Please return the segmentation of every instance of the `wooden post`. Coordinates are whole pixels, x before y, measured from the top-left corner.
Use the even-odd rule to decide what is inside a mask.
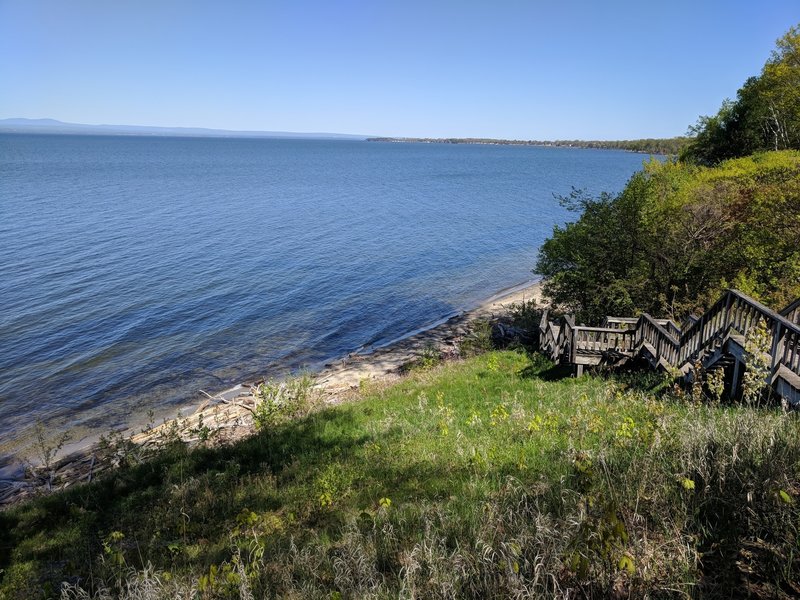
[[[576,367],[576,377],[581,377],[583,374],[583,369],[584,365],[582,364],[577,364]]]
[[[771,386],[773,382],[772,380],[781,361],[779,349],[782,324],[776,320],[772,329],[773,338],[771,348],[771,361],[770,370],[769,383]]]
[[[737,358],[734,362],[734,368],[731,383],[731,390],[730,395],[731,399],[735,399],[737,397],[739,388],[740,368],[741,363]]]
[[[731,324],[731,320],[730,311],[733,298],[732,299],[732,294],[729,289],[726,294],[725,321],[723,327],[727,327]]]

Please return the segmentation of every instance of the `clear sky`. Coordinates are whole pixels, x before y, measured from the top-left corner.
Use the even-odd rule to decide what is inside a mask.
[[[616,139],[681,135],[702,114],[715,113],[724,97],[732,97],[747,77],[758,73],[778,38],[800,20],[800,0],[674,0],[658,2],[609,0],[512,1],[434,0],[288,0],[284,2],[233,0],[0,0],[0,117],[52,118],[73,122],[414,136],[466,136],[535,139]]]

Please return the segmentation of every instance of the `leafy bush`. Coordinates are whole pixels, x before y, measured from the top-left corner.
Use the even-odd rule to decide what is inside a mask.
[[[579,321],[598,322],[606,315],[633,315],[641,311],[680,319],[688,313],[702,310],[716,300],[726,287],[735,287],[776,308],[781,308],[800,295],[800,151],[766,153],[728,161],[712,169],[679,163],[650,161],[629,182],[621,195],[592,198],[578,191],[561,201],[580,214],[576,222],[554,228],[553,235],[542,245],[535,271],[545,276],[544,293],[556,304],[576,314]]]
[[[307,415],[318,395],[314,386],[314,379],[309,375],[305,374],[297,377],[290,377],[282,381],[269,380],[255,386],[252,391],[257,403],[253,414],[256,428],[260,430],[269,428],[289,420]]]
[[[514,303],[509,306],[509,314],[513,326],[529,332],[534,332],[538,331],[541,319],[542,311],[538,306],[535,300],[523,300],[519,303]]]

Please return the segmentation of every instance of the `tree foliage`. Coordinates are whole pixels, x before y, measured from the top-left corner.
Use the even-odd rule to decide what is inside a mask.
[[[553,236],[542,245],[535,270],[546,277],[545,292],[555,304],[576,313],[581,321],[596,322],[606,315],[628,315],[644,312],[681,318],[686,314],[706,308],[727,287],[735,287],[773,306],[781,307],[800,295],[800,151],[763,152],[749,157],[730,160],[712,168],[673,161],[651,161],[630,180],[622,193],[615,197],[604,195],[594,199],[577,191],[561,201],[581,214],[575,222],[554,229]]]
[[[605,315],[629,315],[641,312],[677,317],[706,308],[727,287],[735,287],[777,308],[800,296],[800,42],[800,26],[794,26],[780,40],[758,76],[749,78],[737,93],[736,100],[725,100],[716,115],[702,117],[691,131],[695,136],[680,153],[680,161],[651,161],[629,181],[621,195],[591,198],[577,191],[561,201],[581,214],[575,222],[554,229],[553,236],[542,245],[535,270],[546,277],[545,292],[555,304],[576,313],[581,320],[598,321]]]
[[[712,165],[731,158],[739,157],[766,150],[800,149],[800,25],[792,28],[776,42],[776,47],[764,66],[759,76],[749,78],[738,91],[736,100],[725,100],[716,115],[700,117],[697,124],[689,129],[694,139],[681,151],[681,159],[698,164]]]

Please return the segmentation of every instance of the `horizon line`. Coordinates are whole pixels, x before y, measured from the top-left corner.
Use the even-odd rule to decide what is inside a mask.
[[[492,137],[471,135],[421,136],[374,134],[360,134],[325,131],[309,131],[230,129],[196,126],[176,126],[98,123],[82,123],[63,121],[49,117],[38,118],[20,117],[0,118],[0,131],[7,130],[13,127],[41,130],[50,128],[52,133],[57,133],[56,129],[75,128],[84,128],[113,134],[115,129],[120,133],[131,133],[135,135],[166,135],[170,133],[182,134],[187,137],[207,135],[214,137],[316,137],[410,141],[468,140],[506,142],[566,142],[570,141],[593,142],[607,142],[649,140],[660,140],[690,137],[684,134],[667,137],[653,137],[592,139],[588,138],[564,137],[548,139],[540,139],[516,137]]]

